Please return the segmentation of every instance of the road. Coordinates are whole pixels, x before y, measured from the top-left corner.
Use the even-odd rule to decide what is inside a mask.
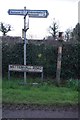
[[[2,105],[0,103],[0,120],[2,117]]]
[[[4,118],[78,118],[78,109],[68,108],[64,109],[66,108],[52,108],[50,109],[51,108],[47,109],[49,108],[42,109],[44,108],[40,109],[42,108],[35,109],[37,108],[26,108],[25,110],[25,107],[15,107],[17,108],[13,107],[3,107],[2,112],[3,119]]]

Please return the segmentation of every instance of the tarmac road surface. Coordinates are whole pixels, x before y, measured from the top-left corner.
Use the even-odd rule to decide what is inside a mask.
[[[4,117],[2,118],[78,118],[78,113],[77,112],[67,111],[51,111],[37,110],[32,110],[34,111],[28,110],[18,110],[14,111],[10,110],[12,111],[8,110],[6,110],[4,111],[2,116]]]
[[[2,116],[2,105],[0,103],[0,120],[1,120]]]
[[[11,108],[13,107],[9,108],[7,107],[6,109],[6,107],[2,109],[2,118],[78,118],[78,109],[69,109],[71,108],[67,109],[69,108],[65,109],[64,108],[62,109],[59,108],[55,109],[38,109],[30,108],[26,109],[22,108],[13,108],[15,107]]]

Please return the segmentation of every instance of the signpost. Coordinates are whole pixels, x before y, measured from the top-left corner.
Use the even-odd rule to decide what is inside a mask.
[[[24,64],[26,67],[26,43],[27,45],[26,33],[29,28],[29,27],[26,26],[26,16],[28,16],[34,18],[47,18],[47,17],[49,14],[47,10],[32,10],[26,9],[26,7],[23,8],[25,9],[9,9],[8,12],[9,15],[20,15],[24,16],[24,27],[23,31],[24,35],[23,33],[24,37]],[[26,71],[24,71],[24,81],[26,84]],[[29,23],[29,22],[28,21],[28,23]],[[28,26],[29,26],[29,25],[28,24]]]

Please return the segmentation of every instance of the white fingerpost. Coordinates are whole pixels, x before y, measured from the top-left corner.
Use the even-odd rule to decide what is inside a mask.
[[[26,7],[24,7],[24,30],[23,28],[24,32],[24,64],[26,67],[26,45],[28,42],[26,38],[26,32],[29,28],[29,17],[28,20],[28,26],[27,28],[26,21],[26,17],[28,14],[28,12],[26,12]],[[24,73],[24,81],[26,84],[26,70]]]

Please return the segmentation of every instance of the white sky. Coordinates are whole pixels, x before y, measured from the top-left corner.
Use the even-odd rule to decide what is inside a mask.
[[[67,28],[74,28],[75,26],[78,22],[78,1],[80,0],[0,0],[0,22],[2,22],[6,24],[7,24],[7,23],[11,25],[13,29],[12,31],[8,33],[8,35],[17,36],[22,36],[22,29],[24,25],[24,23],[23,16],[15,15],[8,15],[7,11],[9,10],[7,9],[24,9],[24,6],[26,6],[26,9],[37,10],[48,10],[49,14],[50,15],[46,18],[29,18],[29,30],[27,32],[27,38],[31,38],[31,35],[34,40],[34,38],[38,39],[42,39],[47,36],[50,35],[48,29],[51,24],[52,24],[53,20],[53,18],[55,18],[59,25],[59,30],[64,32]],[[2,35],[1,31],[0,34],[1,35]]]

